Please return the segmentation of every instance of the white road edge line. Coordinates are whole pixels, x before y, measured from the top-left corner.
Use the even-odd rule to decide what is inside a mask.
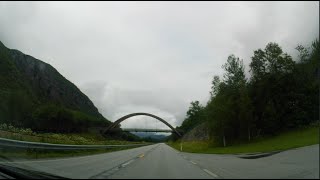
[[[203,171],[204,171],[210,175],[216,178],[219,176],[206,169],[203,169]]]

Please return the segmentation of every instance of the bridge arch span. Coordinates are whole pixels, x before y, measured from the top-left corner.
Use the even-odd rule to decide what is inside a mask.
[[[148,113],[138,112],[140,113],[135,113],[129,114],[120,118],[113,123],[108,127],[104,133],[105,133],[114,128],[122,122],[127,119],[134,116],[138,116],[142,115],[152,117],[160,121],[166,125],[175,133],[179,136],[181,136],[181,134],[172,126],[166,121],[159,117],[155,115]]]

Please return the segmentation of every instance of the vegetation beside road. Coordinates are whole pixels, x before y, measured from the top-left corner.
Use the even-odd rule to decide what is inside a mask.
[[[69,134],[47,133],[38,133],[34,132],[30,129],[17,128],[11,125],[4,124],[0,124],[0,137],[10,139],[23,141],[47,143],[58,144],[83,145],[115,145],[138,144],[144,143],[146,142],[115,140],[107,140],[103,137],[99,135],[95,134],[86,133],[78,134]],[[19,159],[30,159],[47,158],[68,157],[90,155],[110,152],[128,149],[135,148],[135,146],[127,147],[114,147],[106,149],[82,150],[52,150],[30,149],[20,149],[5,147],[0,147],[0,159],[5,159],[10,160],[10,158]]]
[[[125,144],[144,143],[142,142],[129,141],[119,140],[107,140],[103,137],[101,135],[95,134],[86,133],[70,134],[48,133],[37,133],[32,131],[31,129],[17,128],[11,125],[4,124],[0,124],[0,136],[1,138],[5,138],[23,141],[38,142],[47,143],[60,144],[83,145],[108,145],[121,144]]]
[[[249,71],[245,71],[245,67],[242,59],[231,54],[227,59],[226,63],[222,67],[224,71],[223,76],[214,76],[211,85],[210,97],[207,103],[203,105],[198,101],[192,101],[182,125],[176,128],[186,134],[200,124],[206,122],[209,130],[208,139],[214,139],[215,145],[222,147],[228,147],[238,144],[239,142],[251,144],[262,139],[282,134],[289,131],[302,128],[319,121],[319,109],[320,49],[320,40],[316,40],[307,47],[300,45],[296,47],[298,57],[292,56],[282,50],[279,44],[272,42],[267,44],[264,49],[258,49],[253,52],[249,66]],[[176,140],[180,138],[172,135],[171,140]]]
[[[319,144],[319,126],[312,127],[306,127],[306,128],[289,131],[278,135],[269,137],[265,137],[258,139],[256,139],[251,142],[247,143],[236,143],[232,145],[225,147],[220,147],[216,145],[212,142],[206,141],[192,141],[182,142],[183,152],[197,153],[220,154],[228,154],[247,153],[264,152],[268,152],[282,150],[286,150],[310,145]],[[179,151],[180,151],[181,140],[177,140],[179,141],[172,142],[166,143]]]
[[[10,161],[11,158],[16,160],[19,159],[34,159],[53,158],[72,157],[81,156],[92,155],[105,153],[123,150],[134,148],[137,148],[135,147],[117,147],[115,148],[102,149],[88,150],[41,150],[31,149],[27,150],[13,149],[12,148],[8,149],[0,149],[0,160],[3,159],[9,161]]]

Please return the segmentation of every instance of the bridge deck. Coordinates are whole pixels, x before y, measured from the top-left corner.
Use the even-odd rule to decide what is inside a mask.
[[[171,133],[174,132],[170,129],[149,129],[133,128],[122,128],[123,131],[130,132],[166,132]]]

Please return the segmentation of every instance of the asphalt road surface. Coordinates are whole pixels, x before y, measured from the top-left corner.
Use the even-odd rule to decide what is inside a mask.
[[[132,149],[97,155],[49,160],[23,161],[19,160],[12,162],[0,162],[0,163],[15,166],[41,171],[69,178],[115,179],[120,178],[141,179],[154,178],[161,179],[170,178],[189,179],[187,178],[206,179],[229,178],[315,178],[319,179],[319,145],[315,145],[286,151],[274,154],[270,156],[253,159],[245,159],[240,157],[252,157],[249,155],[222,155],[182,153],[173,149],[165,144],[156,144]]]

